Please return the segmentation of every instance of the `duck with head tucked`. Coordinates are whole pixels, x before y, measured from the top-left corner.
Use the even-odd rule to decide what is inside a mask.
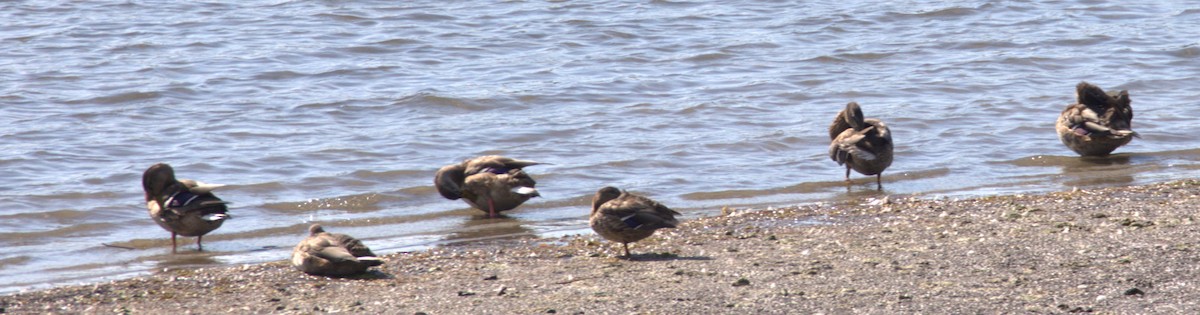
[[[611,241],[622,243],[625,257],[631,257],[628,247],[628,243],[639,241],[653,235],[656,230],[664,228],[675,228],[680,223],[675,217],[679,213],[651,199],[626,192],[614,187],[604,187],[597,192],[593,199],[593,206],[589,220],[590,227],[598,234]]]
[[[835,118],[829,130],[831,141],[829,149],[830,158],[837,163],[846,167],[846,182],[850,181],[849,177],[851,169],[865,175],[875,175],[877,180],[877,188],[882,189],[881,174],[893,161],[893,144],[890,131],[886,124],[879,119],[865,118],[859,105],[855,102],[850,102]]]
[[[365,245],[359,240],[346,234],[328,233],[318,224],[314,224],[309,227],[309,236],[303,240],[294,248],[291,261],[294,267],[307,274],[338,277],[354,275],[364,273],[369,267],[383,265],[383,260],[379,258]]]
[[[1106,156],[1119,147],[1128,143],[1135,137],[1141,136],[1130,128],[1133,115],[1130,98],[1127,90],[1111,93],[1107,93],[1099,87],[1082,81],[1077,86],[1077,103],[1068,105],[1056,120],[1056,130],[1061,141],[1070,149],[1083,156]]]
[[[191,237],[197,237],[198,250],[202,250],[202,236],[220,227],[230,216],[225,202],[213,195],[212,190],[221,186],[208,184],[186,179],[176,179],[174,170],[169,164],[159,163],[148,168],[143,175],[143,187],[150,216],[158,225],[172,233],[172,253],[177,251],[176,235]]]
[[[472,207],[487,212],[492,219],[498,217],[500,212],[513,209],[531,198],[541,196],[535,187],[536,183],[522,168],[543,163],[533,161],[519,160],[501,156],[491,155],[468,159],[460,163],[445,166],[438,170],[434,178],[435,187],[442,196],[451,200],[462,199]]]

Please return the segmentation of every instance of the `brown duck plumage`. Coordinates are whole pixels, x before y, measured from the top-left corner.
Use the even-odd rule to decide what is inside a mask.
[[[143,186],[150,217],[159,225],[172,234],[172,253],[177,249],[176,235],[196,237],[198,249],[202,251],[202,236],[220,227],[225,220],[231,218],[225,202],[213,195],[210,191],[219,186],[202,184],[197,181],[176,179],[173,168],[167,164],[158,163],[147,169],[143,175]]]
[[[593,200],[593,206],[589,222],[592,229],[604,238],[616,242],[622,243],[626,257],[630,256],[628,243],[639,241],[652,235],[657,229],[666,228],[675,228],[679,222],[675,217],[679,213],[657,202],[645,197],[628,193],[613,187],[604,187],[597,192]]]
[[[1107,93],[1097,86],[1084,82],[1077,84],[1077,103],[1068,105],[1058,118],[1056,124],[1056,130],[1061,141],[1070,149],[1083,156],[1103,156],[1128,143],[1139,134],[1130,129],[1133,116],[1129,94],[1124,90],[1114,93]]]
[[[846,178],[848,182],[851,169],[865,175],[875,175],[877,179],[877,187],[882,189],[881,180],[881,174],[893,161],[893,144],[889,129],[884,122],[878,119],[865,119],[860,107],[856,102],[850,102],[835,118],[829,129],[831,140],[829,151],[830,158],[839,164],[846,166]]]
[[[474,208],[488,212],[491,217],[497,217],[499,212],[513,209],[533,197],[540,196],[535,187],[536,183],[522,168],[542,163],[533,161],[519,160],[494,155],[478,157],[466,160],[461,163],[444,166],[435,173],[434,184],[440,195],[451,200],[462,199]]]
[[[310,235],[294,248],[291,261],[294,267],[303,272],[314,275],[335,276],[346,276],[364,273],[369,267],[382,265],[383,261],[379,258],[366,246],[360,241],[348,235],[325,232],[319,224],[312,224],[309,229]]]

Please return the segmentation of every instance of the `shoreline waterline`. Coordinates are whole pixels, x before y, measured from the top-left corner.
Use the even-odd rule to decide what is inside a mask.
[[[345,280],[304,275],[283,261],[227,267],[171,270],[122,280],[0,296],[0,306],[9,312],[106,312],[125,310],[137,313],[181,311],[212,312],[272,312],[529,313],[719,311],[781,313],[790,311],[1025,312],[1085,311],[1111,313],[1138,311],[1182,313],[1199,310],[1200,256],[1200,230],[1195,229],[1200,212],[1200,181],[1190,180],[1146,185],[967,198],[892,197],[771,209],[735,210],[722,215],[692,219],[631,246],[633,259],[621,259],[619,246],[590,235],[486,241],[385,255],[387,263],[365,276]]]

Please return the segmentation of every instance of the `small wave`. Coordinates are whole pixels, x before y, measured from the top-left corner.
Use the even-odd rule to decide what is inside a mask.
[[[675,6],[682,7],[686,7],[699,6],[704,2],[681,1],[659,0],[654,0],[650,3],[657,5]]]
[[[373,43],[373,44],[377,45],[390,46],[405,46],[417,44],[422,43],[422,41],[404,38],[393,39],[385,40]]]
[[[693,192],[680,195],[681,199],[692,201],[725,200],[737,200],[756,199],[765,196],[785,194],[800,194],[815,193],[832,190],[847,185],[842,181],[821,181],[819,182],[807,182],[786,187],[771,188],[765,189],[742,189],[702,192]]]
[[[626,115],[638,115],[651,116],[668,114],[672,112],[649,103],[636,103],[638,104],[629,105],[622,108],[621,114]],[[607,111],[603,112],[591,113],[594,114],[606,114]]]
[[[972,40],[950,44],[946,49],[951,50],[967,50],[994,51],[1002,48],[1006,49],[1021,48],[1029,45],[1018,44],[1010,40],[990,39],[986,40]]]
[[[724,53],[705,53],[703,54],[695,55],[684,59],[684,60],[694,62],[703,62],[708,61],[728,59],[733,57],[733,55]]]
[[[713,111],[719,111],[725,108],[709,102],[705,102],[690,106],[689,106],[677,111],[676,114],[688,116],[699,115],[697,114]]]
[[[396,170],[382,171],[360,170],[350,172],[350,175],[357,178],[374,179],[384,179],[388,180],[392,179],[416,177],[428,175],[432,178],[433,172],[428,170]]]
[[[959,17],[966,16],[974,14],[977,10],[974,8],[968,8],[956,7],[954,8],[947,8],[923,12],[919,12],[905,15],[910,15],[916,17]]]
[[[296,105],[291,109],[294,111],[307,112],[312,110],[327,109],[335,109],[350,105],[354,102],[350,100],[339,100],[341,101],[323,102],[319,102],[300,104]]]
[[[264,183],[241,184],[228,184],[220,189],[223,190],[236,190],[249,192],[257,194],[272,193],[280,191],[288,188],[288,186],[283,183],[277,182],[262,182]]]
[[[610,37],[624,39],[634,39],[639,37],[639,36],[635,34],[617,31],[607,30],[602,33]]]
[[[823,64],[838,64],[847,62],[847,60],[837,56],[825,55],[814,57],[807,59],[801,61],[807,62],[811,62]]]
[[[161,93],[157,92],[148,92],[139,91],[135,92],[127,92],[79,100],[66,101],[67,104],[112,104],[133,103],[153,100],[162,97]]]
[[[365,17],[355,15],[347,14],[321,13],[313,15],[314,17],[331,19],[336,21],[347,22],[372,21],[372,19]]]
[[[200,99],[201,93],[196,90],[189,87],[181,86],[176,86],[165,89],[162,93],[166,96],[173,99],[182,99],[195,100]],[[207,94],[202,96],[208,96]]]
[[[311,211],[320,210],[341,210],[356,213],[377,211],[383,209],[380,204],[386,202],[396,202],[402,200],[397,197],[373,192],[367,193],[327,198],[319,198],[298,202],[290,202],[270,203],[262,205],[263,208],[283,212]]]
[[[1083,38],[1073,38],[1054,40],[1040,43],[1043,45],[1062,46],[1069,47],[1080,47],[1095,46],[1115,39],[1114,37],[1106,35],[1098,35],[1093,35]]]
[[[882,19],[887,20],[890,16],[891,18],[912,19],[936,19],[959,18],[969,16],[975,14],[979,11],[979,8],[953,7],[945,8],[932,9],[915,12],[888,12]]]
[[[89,200],[108,199],[121,197],[121,194],[108,191],[102,191],[100,192],[64,192],[45,195],[36,195],[26,196],[26,198],[32,202],[42,202],[47,201],[60,202],[64,202],[64,200]],[[112,175],[116,177],[120,175]]]
[[[1044,155],[1034,155],[1011,160],[1004,161],[1000,161],[997,163],[1009,164],[1017,166],[1026,167],[1062,166],[1078,164],[1081,159],[1077,156],[1066,156]]]
[[[28,232],[6,232],[0,233],[0,240],[4,240],[5,246],[20,246],[46,243],[48,239],[74,238],[107,234],[107,231],[117,226],[115,223],[85,223],[83,224],[74,224],[59,228]]]
[[[412,14],[408,14],[404,16],[403,20],[426,21],[450,21],[457,20],[457,18],[453,16],[435,14],[423,13],[414,13]]]
[[[1185,9],[1174,15],[1178,17],[1183,16],[1200,15],[1200,9]]]
[[[887,58],[895,55],[895,53],[888,53],[841,53],[836,55],[836,57],[842,60],[859,61],[873,61]]]
[[[237,141],[243,141],[249,139],[284,139],[295,136],[295,133],[289,132],[268,132],[246,131],[228,131],[223,134],[224,137]]]
[[[1179,49],[1169,50],[1168,53],[1169,55],[1180,58],[1193,59],[1200,55],[1200,47],[1194,44],[1183,47]]]
[[[730,45],[722,48],[724,50],[769,50],[773,49],[782,48],[783,46],[777,43],[769,42],[755,42],[753,43],[746,43]]]
[[[150,50],[158,47],[156,45],[148,43],[136,43],[134,44],[130,44],[122,45],[110,48],[108,52],[115,53],[120,53]]]
[[[439,108],[450,108],[471,111],[483,111],[491,108],[481,104],[477,101],[465,99],[441,96],[426,92],[421,92],[400,99],[394,102],[393,105],[420,108],[426,107]]]
[[[36,226],[42,226],[47,225],[47,222],[52,222],[58,224],[73,224],[86,219],[91,212],[78,210],[55,210],[53,211],[25,212],[5,215],[0,215],[0,221],[7,222],[39,222]],[[29,231],[37,230],[33,226],[29,226],[29,224],[19,224],[25,226]],[[15,231],[15,229],[4,229],[10,231]]]
[[[348,53],[361,54],[388,54],[395,53],[395,50],[377,46],[356,46],[339,49]]]
[[[343,69],[337,69],[314,74],[311,76],[320,78],[329,77],[355,77],[374,74],[388,74],[397,68],[393,66],[376,66],[374,67]]]
[[[579,27],[590,27],[594,25],[595,21],[584,19],[567,19],[569,20],[561,21],[561,23],[564,23],[568,25]]]
[[[307,76],[307,74],[286,70],[282,71],[270,71],[257,74],[252,77],[253,79],[258,80],[284,80]]]
[[[29,262],[33,258],[29,256],[14,256],[0,259],[0,269],[6,269],[5,267],[23,264]]]

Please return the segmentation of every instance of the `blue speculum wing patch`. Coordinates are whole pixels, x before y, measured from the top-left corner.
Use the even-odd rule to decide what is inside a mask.
[[[177,207],[181,207],[185,206],[189,204],[193,201],[199,196],[188,191],[179,191],[172,195],[168,200],[167,206],[172,208]]]
[[[631,215],[622,219],[622,220],[628,227],[636,229],[642,225],[635,217]]]
[[[508,173],[510,169],[506,168],[486,168],[482,170],[484,172],[491,173],[499,175],[502,174],[506,174]]]

